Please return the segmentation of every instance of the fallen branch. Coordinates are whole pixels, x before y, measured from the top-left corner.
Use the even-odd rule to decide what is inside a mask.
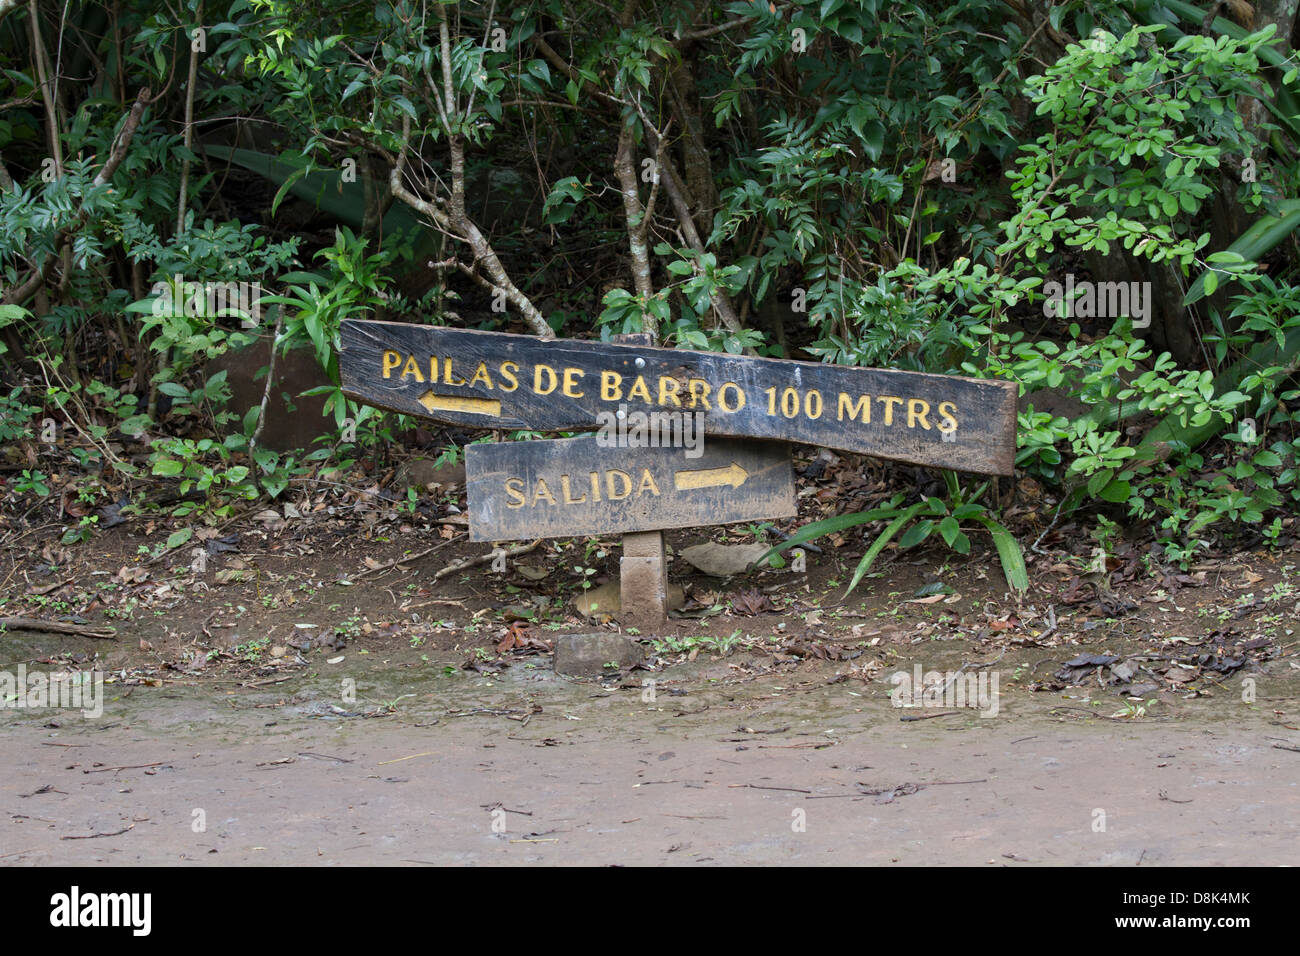
[[[492,561],[500,552],[495,549],[487,554],[458,560],[446,566],[435,574],[433,580],[438,580],[448,575]],[[517,546],[505,550],[504,554],[506,558],[512,558],[534,551],[541,543],[543,539],[538,539],[530,544]]]
[[[412,555],[407,555],[363,572],[356,577],[360,578],[372,574],[376,574],[427,556],[460,539],[453,538],[442,542],[430,548]]]
[[[406,612],[430,606],[438,605],[443,606],[455,606],[467,611],[465,604],[461,601],[449,599],[433,599],[431,600],[410,605],[402,605],[399,610]]]
[[[919,715],[905,715],[899,718],[904,722],[926,720],[941,717],[956,715],[960,712],[957,711],[950,711],[946,712],[934,713]]]
[[[103,772],[117,771],[129,769],[142,769],[163,766],[164,762],[155,762],[150,764],[140,765],[128,765],[92,768],[92,769],[83,770],[84,774]]]
[[[865,788],[863,784],[859,783],[859,787],[864,787],[859,792],[866,795],[879,796],[885,798],[874,802],[879,804],[892,803],[896,797],[912,795],[928,787],[939,786],[976,784],[988,782],[986,777],[972,780],[946,781],[936,781],[918,784],[909,782],[891,786],[871,788]]]
[[[132,824],[118,831],[98,833],[94,833],[86,835],[69,835],[60,837],[61,840],[68,840],[91,839],[103,837],[111,837],[123,834],[135,828]]]
[[[24,617],[0,617],[0,627],[7,629],[70,634],[91,638],[116,640],[116,634],[113,628],[101,628],[65,622],[56,622]]]

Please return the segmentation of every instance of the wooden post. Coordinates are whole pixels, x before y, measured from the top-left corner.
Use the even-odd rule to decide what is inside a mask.
[[[667,621],[667,565],[662,531],[625,534],[622,539],[623,552],[620,561],[620,590],[621,616],[625,624],[642,629],[658,629]],[[646,332],[615,335],[613,341],[620,344],[654,347],[655,337]]]

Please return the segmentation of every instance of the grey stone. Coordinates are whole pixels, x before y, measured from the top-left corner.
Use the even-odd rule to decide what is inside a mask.
[[[572,676],[592,677],[632,667],[644,660],[644,650],[638,642],[625,635],[607,632],[561,635],[556,638],[554,658],[555,672]],[[606,663],[614,663],[615,667],[606,668]]]
[[[395,476],[395,485],[401,489],[413,487],[420,491],[432,484],[438,484],[444,487],[465,483],[466,475],[464,464],[436,466],[433,459],[410,459],[399,466]]]
[[[769,544],[750,544],[724,545],[712,542],[708,542],[683,549],[680,554],[683,559],[704,573],[715,577],[727,577],[743,573],[770,549]]]
[[[1111,674],[1118,682],[1125,683],[1131,682],[1138,672],[1139,666],[1139,662],[1130,660],[1117,664],[1111,666]]]

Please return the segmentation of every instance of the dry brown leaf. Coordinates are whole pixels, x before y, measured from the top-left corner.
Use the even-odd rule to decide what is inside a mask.
[[[768,611],[774,611],[775,607],[768,596],[756,588],[737,592],[730,596],[733,612],[742,615],[755,615]]]

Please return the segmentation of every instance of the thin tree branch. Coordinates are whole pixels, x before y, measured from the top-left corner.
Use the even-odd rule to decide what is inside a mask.
[[[100,187],[110,181],[114,173],[125,157],[132,139],[139,125],[144,109],[150,99],[150,90],[143,87],[126,119],[108,159],[93,181],[93,186]],[[3,302],[8,305],[24,301],[38,290],[48,278],[57,259],[57,252],[51,252],[37,269],[20,285],[12,288],[4,295]],[[69,232],[83,221],[86,214],[83,206],[72,223],[59,230],[52,247],[56,250],[62,246]]]
[[[193,111],[198,61],[198,51],[195,47],[194,39],[191,35],[191,48],[185,106],[184,146],[187,153],[192,149],[193,135]],[[182,162],[179,190],[176,235],[181,235],[184,231],[188,188],[191,164],[188,155]],[[201,29],[203,6],[201,1],[196,9],[196,20],[199,25],[196,29]]]

